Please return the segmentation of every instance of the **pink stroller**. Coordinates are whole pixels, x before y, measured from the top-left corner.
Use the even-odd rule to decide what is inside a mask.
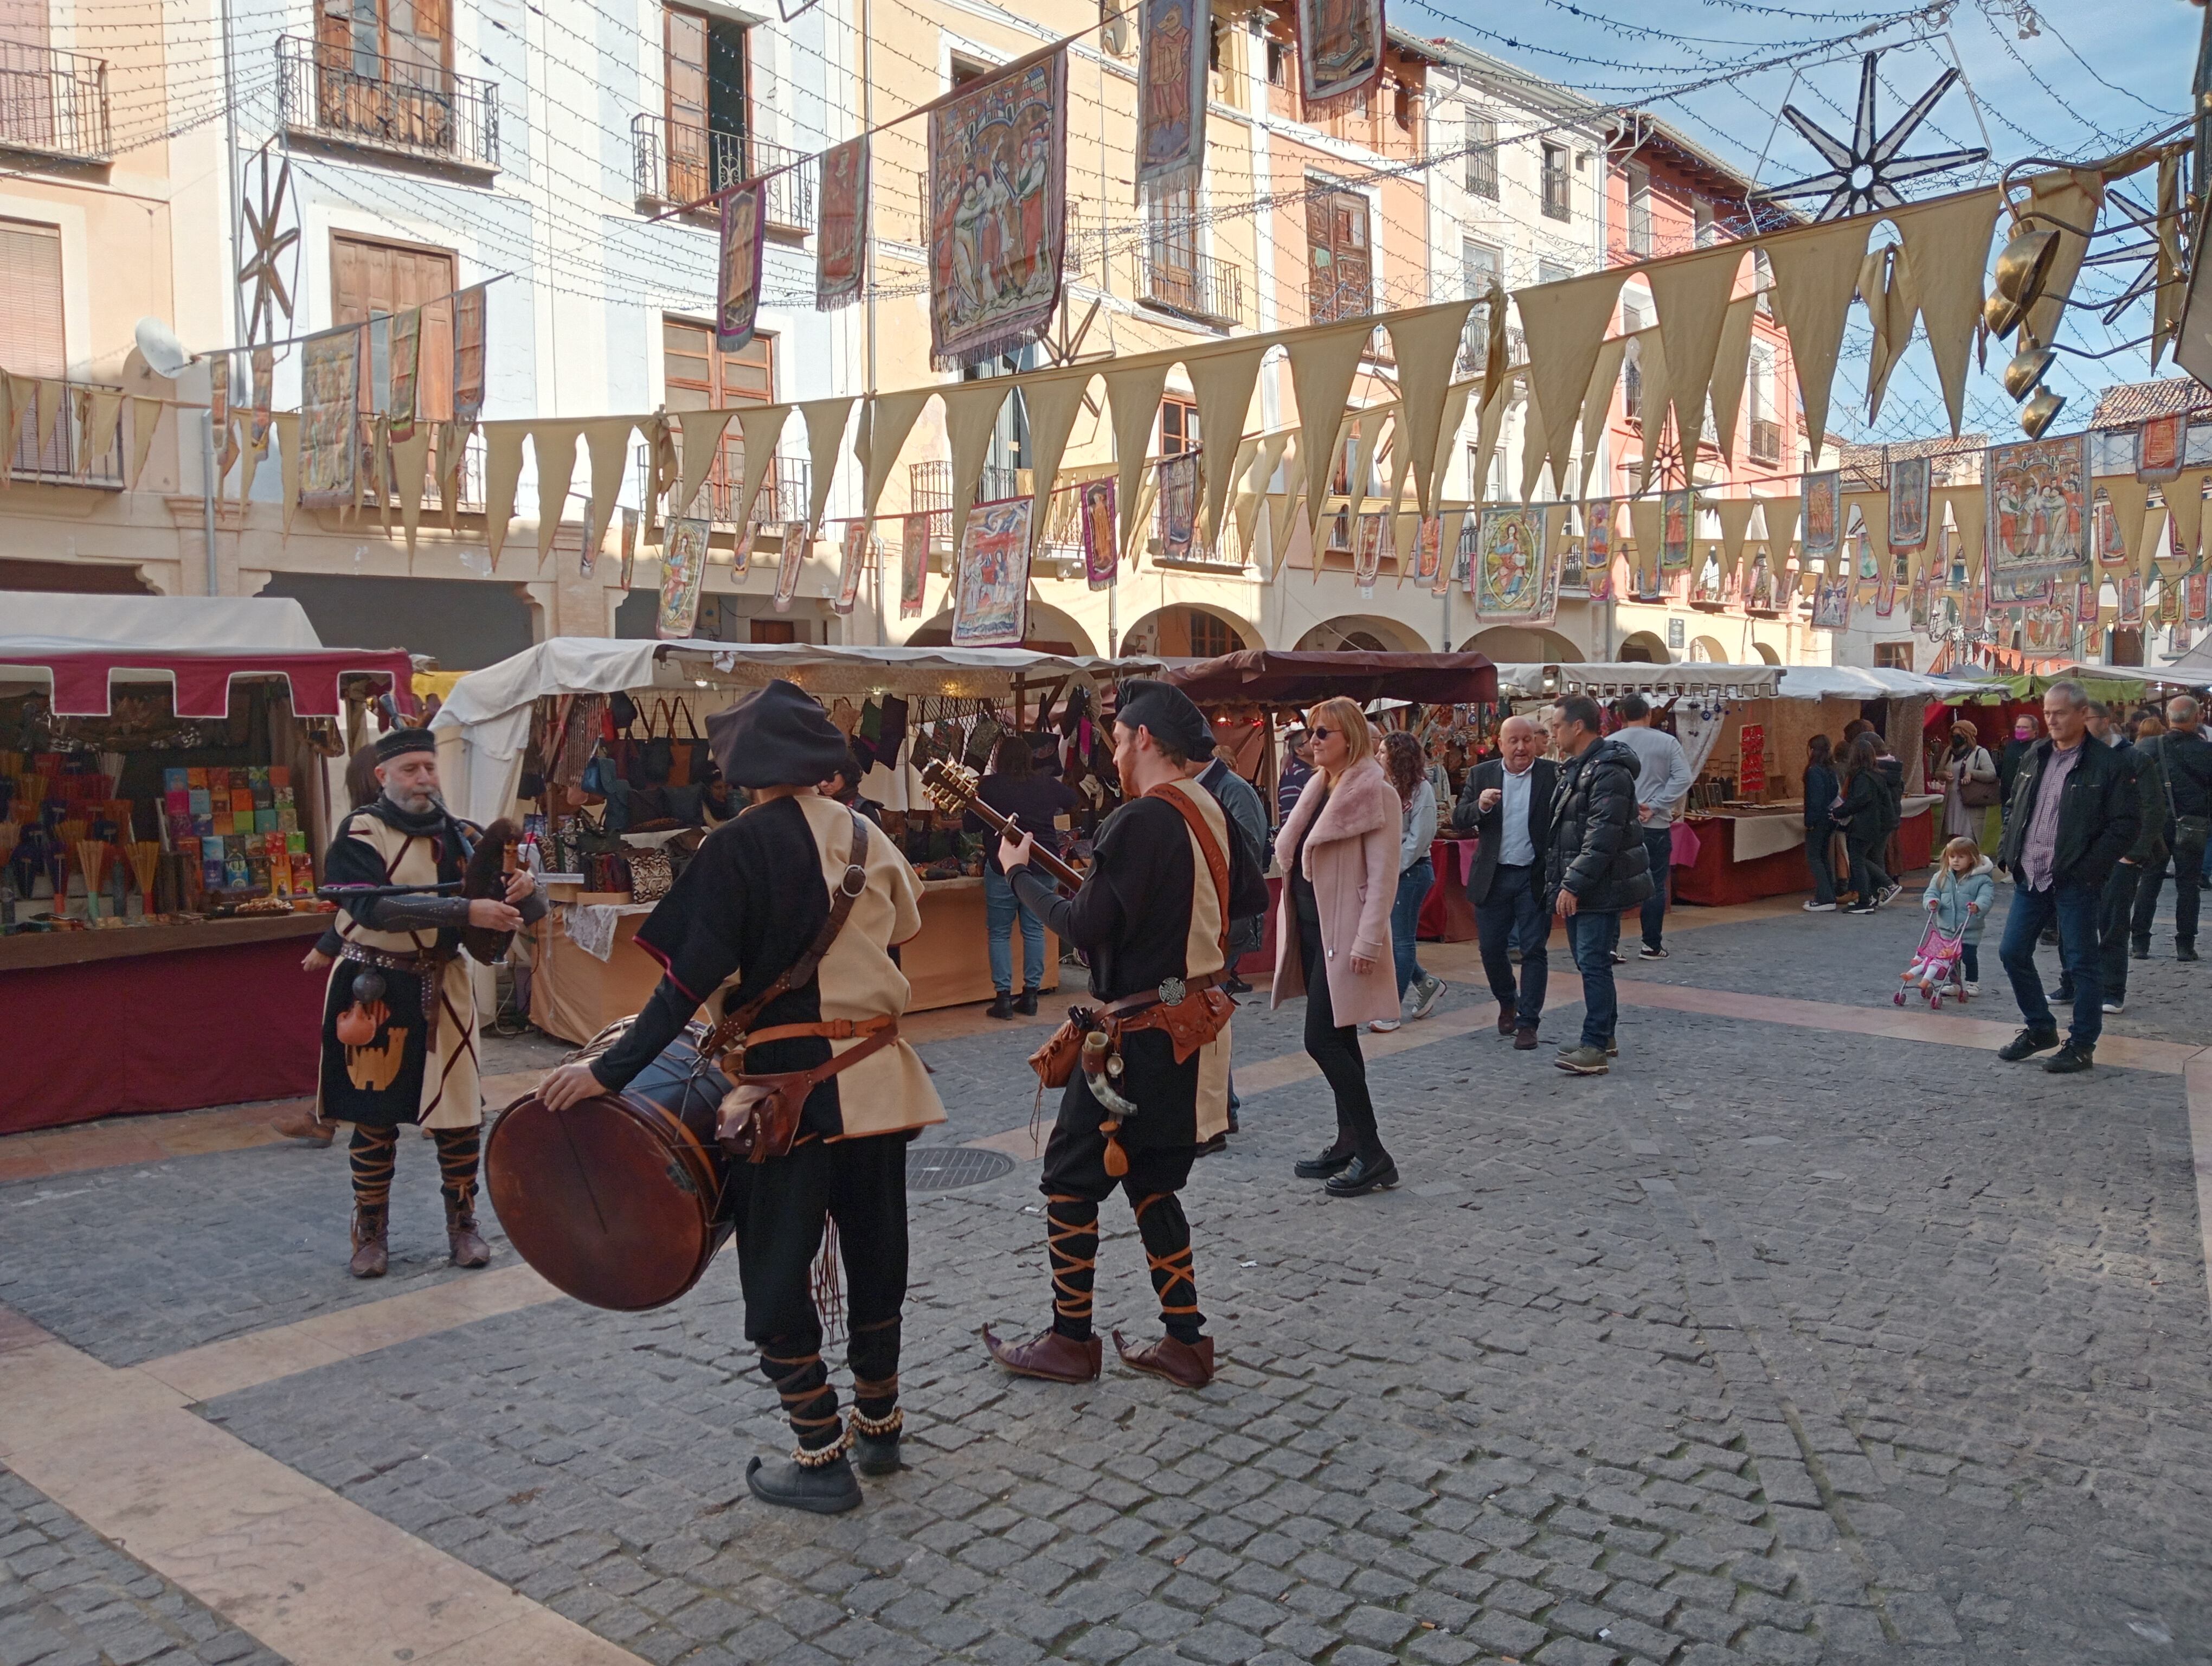
[[[1931,913],[1924,933],[1910,964],[1900,976],[1900,986],[1893,997],[1895,1005],[1904,1006],[1911,986],[1916,985],[1932,1009],[1939,1010],[1947,992],[1962,1005],[1966,1001],[1964,976],[1964,931],[1948,935],[1939,929]]]

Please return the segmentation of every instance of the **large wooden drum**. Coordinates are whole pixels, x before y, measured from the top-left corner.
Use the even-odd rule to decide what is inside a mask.
[[[643,1310],[670,1304],[692,1288],[732,1229],[725,1204],[727,1158],[714,1138],[719,1107],[731,1084],[697,1050],[705,1026],[695,1023],[621,1093],[602,1095],[555,1112],[533,1095],[517,1102],[496,1121],[483,1152],[488,1195],[511,1243],[532,1268],[563,1292],[593,1305],[620,1310]],[[574,1057],[589,1061],[611,1048],[631,1023],[627,1018],[601,1031]]]

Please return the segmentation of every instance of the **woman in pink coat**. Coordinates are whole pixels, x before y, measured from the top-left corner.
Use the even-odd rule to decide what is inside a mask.
[[[1278,836],[1277,848],[1285,878],[1275,933],[1279,952],[1271,1004],[1304,992],[1308,996],[1304,1044],[1335,1092],[1338,1126],[1335,1138],[1319,1155],[1296,1164],[1299,1177],[1323,1179],[1331,1195],[1352,1196],[1398,1183],[1398,1170],[1381,1141],[1357,1036],[1360,1022],[1398,1018],[1389,915],[1396,890],[1402,806],[1376,760],[1368,721],[1355,702],[1338,697],[1320,703],[1310,715],[1308,757],[1316,769]]]

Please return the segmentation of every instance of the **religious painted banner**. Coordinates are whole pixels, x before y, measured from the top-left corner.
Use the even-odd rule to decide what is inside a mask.
[[[870,207],[870,143],[865,135],[830,149],[822,155],[817,236],[816,307],[821,310],[841,308],[860,300],[865,278]]]
[[[2025,609],[2021,622],[2023,647],[2027,653],[2048,655],[2063,653],[2070,641],[2074,621],[2063,608],[2044,606]]]
[[[1984,571],[1998,588],[2056,576],[2082,566],[2088,556],[2089,474],[2087,434],[1991,447],[1984,456],[1988,557]]]
[[[793,520],[784,524],[773,599],[774,611],[780,613],[790,611],[810,539],[808,524],[803,520]]]
[[[1425,585],[1433,594],[1442,594],[1449,588],[1449,575],[1442,556],[1443,518],[1439,514],[1421,517],[1415,534],[1413,577],[1417,584]]]
[[[1307,121],[1332,112],[1379,84],[1383,67],[1385,26],[1382,0],[1297,0],[1296,12],[1303,113]]]
[[[396,443],[413,438],[416,423],[422,319],[422,310],[417,307],[393,315],[391,324],[390,368],[387,410],[391,440]]]
[[[764,184],[753,179],[729,189],[720,198],[720,224],[716,318],[716,346],[722,352],[738,352],[752,341],[757,326],[765,236]]]
[[[312,336],[302,345],[302,389],[300,425],[300,502],[308,508],[347,506],[355,501],[359,458],[357,443],[361,330],[357,325]]]
[[[1661,569],[1665,571],[1686,570],[1690,562],[1695,509],[1692,492],[1686,489],[1663,491],[1662,500]]]
[[[632,587],[641,522],[640,510],[624,506],[620,511],[621,520],[619,587],[626,594]]]
[[[2185,622],[2194,624],[2206,622],[2209,606],[2212,606],[2212,575],[2197,571],[2187,575],[2185,585]]]
[[[2143,608],[2143,592],[2142,575],[2139,569],[2130,569],[2120,576],[2118,583],[2119,600],[2118,622],[2122,626],[2138,627],[2142,623]]]
[[[929,261],[933,363],[939,370],[961,368],[1024,347],[1042,336],[1059,304],[1065,234],[1066,60],[1065,47],[1055,47],[963,86],[931,108],[928,118]]]
[[[1485,510],[1482,514],[1476,555],[1469,574],[1477,616],[1486,620],[1534,617],[1540,608],[1543,587],[1543,512],[1522,507]]]
[[[1817,584],[1810,623],[1814,629],[1837,631],[1848,630],[1850,623],[1853,585],[1848,579],[1830,580],[1823,578]]]
[[[861,519],[847,521],[842,554],[839,591],[832,604],[833,611],[840,616],[849,616],[854,610],[862,575],[868,562],[872,541],[870,523]]]
[[[1895,608],[1897,587],[1893,581],[1884,580],[1877,584],[1875,593],[1875,613],[1877,617],[1886,619],[1893,617]]]
[[[1911,628],[1917,632],[1924,632],[1929,629],[1936,585],[1935,575],[1929,574],[1915,581],[1911,587]]]
[[[2098,565],[2105,567],[2119,567],[2128,562],[2129,555],[2113,507],[2107,497],[2100,492],[2093,498],[2091,520],[2094,547]]]
[[[227,477],[239,453],[231,395],[234,367],[233,356],[226,351],[213,355],[210,361],[210,398],[209,418],[218,450],[216,471],[218,481]],[[38,438],[43,447],[46,436],[42,432]]]
[[[1200,480],[1198,453],[1188,452],[1164,458],[1158,468],[1158,496],[1162,558],[1170,560],[1191,560],[1200,552],[1194,548]]]
[[[929,512],[906,514],[902,520],[900,614],[901,618],[920,617],[923,611],[933,516]]]
[[[951,644],[957,647],[1018,646],[1025,630],[1030,564],[1030,532],[1033,499],[1024,496],[976,505],[966,522],[957,562]]]
[[[2182,465],[2187,421],[2185,412],[2145,419],[2140,429],[2136,478],[2147,483],[2160,483],[2176,477]]]
[[[1210,0],[1139,0],[1138,16],[1139,38],[1138,185],[1194,184],[1203,159],[1212,25]]]
[[[695,628],[709,549],[710,525],[705,520],[673,518],[666,525],[662,551],[660,596],[656,633],[662,641],[690,638]]]
[[[1800,546],[1804,556],[1817,558],[1830,556],[1838,550],[1841,528],[1840,477],[1833,471],[1803,477],[1803,515]]]
[[[1079,514],[1087,585],[1093,592],[1110,588],[1115,581],[1119,547],[1116,514],[1117,479],[1109,477],[1085,483],[1078,488]]]
[[[273,399],[274,350],[260,346],[252,350],[250,370],[251,381],[248,445],[257,456],[264,456],[268,450]]]
[[[1374,593],[1389,517],[1378,512],[1360,514],[1355,533],[1354,553],[1354,581],[1360,596],[1370,598]]]
[[[1612,542],[1614,511],[1612,499],[1598,499],[1587,505],[1583,560],[1585,586],[1592,600],[1604,600],[1611,594],[1613,551]]]
[[[1888,519],[1888,542],[1892,550],[1917,550],[1928,542],[1932,470],[1930,459],[1923,458],[1898,459],[1890,465]]]
[[[454,298],[453,367],[453,373],[454,420],[465,424],[478,420],[485,398],[487,313],[486,286],[480,284],[459,291]]]

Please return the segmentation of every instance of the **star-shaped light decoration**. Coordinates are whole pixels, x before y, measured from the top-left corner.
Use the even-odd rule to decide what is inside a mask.
[[[301,234],[296,222],[287,157],[273,157],[266,143],[247,163],[239,207],[253,252],[238,271],[237,283],[246,291],[246,343],[255,344],[276,339],[281,325],[289,325],[294,311],[293,288],[286,272],[296,279]]]
[[[1986,149],[1965,149],[1913,156],[1899,155],[1899,150],[1960,76],[1956,68],[1947,69],[1887,131],[1877,137],[1875,114],[1878,52],[1869,52],[1863,58],[1862,79],[1854,134],[1848,144],[1826,131],[1792,105],[1784,105],[1781,113],[1830,165],[1824,172],[1755,193],[1766,200],[1826,196],[1814,219],[1821,222],[1900,208],[1905,201],[1895,187],[1909,180],[1987,160]]]

